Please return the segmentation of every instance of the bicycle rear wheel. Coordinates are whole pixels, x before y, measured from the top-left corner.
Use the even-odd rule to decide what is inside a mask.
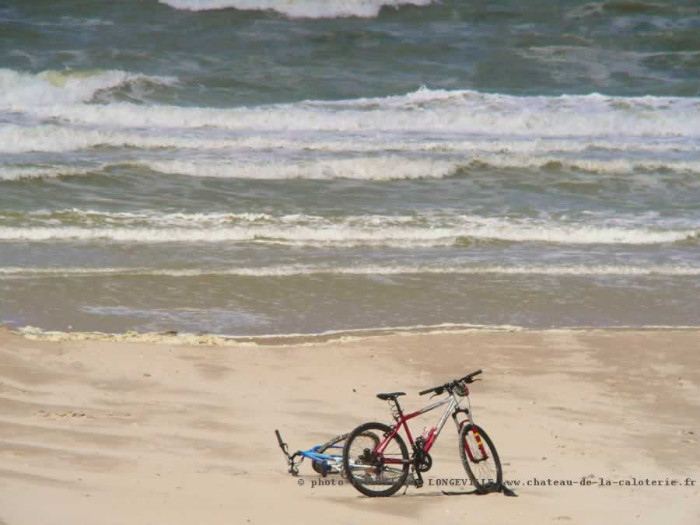
[[[477,425],[466,424],[461,428],[459,439],[459,449],[463,465],[476,490],[483,492],[487,492],[494,488],[502,486],[502,468],[498,454],[492,441],[482,428]]]
[[[347,439],[343,452],[343,462],[345,475],[350,483],[361,493],[370,497],[384,497],[392,495],[404,485],[409,474],[410,464],[408,450],[402,438],[397,434],[387,440],[393,429],[383,424],[374,422],[364,424],[356,428]]]

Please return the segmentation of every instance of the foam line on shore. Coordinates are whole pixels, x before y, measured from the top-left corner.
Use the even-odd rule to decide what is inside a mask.
[[[241,346],[251,345],[258,346],[303,345],[324,343],[328,341],[347,341],[371,337],[395,335],[407,335],[419,333],[436,333],[482,331],[494,332],[521,331],[522,327],[507,325],[478,325],[445,323],[444,324],[336,330],[317,333],[298,333],[243,336],[219,334],[197,334],[172,331],[162,332],[143,332],[129,331],[122,333],[50,331],[28,325],[11,331],[28,339],[42,341],[103,341],[205,346]]]
[[[565,332],[591,332],[610,331],[614,332],[647,331],[691,331],[700,330],[700,326],[679,326],[659,325],[637,326],[563,327],[544,329],[535,329],[510,325],[487,325],[444,323],[443,324],[352,329],[304,334],[300,333],[241,336],[232,335],[180,333],[175,331],[161,332],[143,332],[129,331],[121,333],[50,331],[31,326],[15,329],[0,326],[0,331],[8,331],[30,340],[59,342],[74,341],[99,341],[212,347],[217,346],[234,347],[239,346],[310,346],[333,341],[338,343],[355,341],[373,337],[400,336],[410,336],[420,334],[434,334],[489,332],[544,332],[548,333]]]

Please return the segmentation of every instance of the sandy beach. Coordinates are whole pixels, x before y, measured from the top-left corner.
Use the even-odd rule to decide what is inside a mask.
[[[187,345],[172,337],[156,343],[53,337],[51,341],[0,332],[0,523],[5,525],[100,524],[393,523],[433,522],[450,523],[642,523],[691,524],[700,522],[700,333],[696,330],[631,330],[475,331],[447,333],[413,333],[267,344]],[[472,401],[476,421],[490,433],[503,460],[505,477],[519,496],[444,496],[441,490],[465,490],[457,485],[467,477],[459,461],[456,433],[449,422],[434,449],[434,466],[426,475],[426,486],[386,499],[368,499],[336,477],[328,477],[326,486],[306,462],[298,479],[289,475],[273,434],[279,428],[292,449],[314,445],[367,421],[390,422],[388,407],[374,395],[381,391],[405,390],[404,407],[415,410],[427,401],[416,392],[479,368],[484,369],[483,381],[473,384]],[[418,420],[417,431],[437,418],[435,411]]]
[[[597,2],[414,0],[166,0],[99,2],[0,1],[0,525],[487,525],[700,525],[700,177],[700,2],[602,1]],[[403,413],[415,413],[440,399],[418,394],[481,369],[484,373],[470,387],[473,419],[495,443],[503,468],[503,486],[518,495],[474,494],[459,435],[449,418],[432,450],[422,489],[408,483],[389,498],[365,497],[337,472],[322,478],[307,459],[293,477],[274,433],[278,428],[292,451],[318,446],[368,423],[393,424],[390,406],[376,394],[403,390]],[[411,420],[412,437],[429,434],[444,413],[438,409]],[[360,466],[364,482],[377,473]],[[356,463],[368,446],[354,448]]]

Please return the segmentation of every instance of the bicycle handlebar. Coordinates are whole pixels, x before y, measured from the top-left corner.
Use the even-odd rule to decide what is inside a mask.
[[[290,456],[287,444],[284,442],[279,431],[276,428],[275,433],[278,441],[279,447],[280,447],[282,451],[289,460],[293,459],[296,455],[296,452],[294,455]]]
[[[279,431],[276,428],[275,433],[280,447],[287,460],[289,467],[289,472],[296,476],[299,472],[298,468],[301,461],[295,462],[295,458],[300,455],[302,455],[302,461],[303,459],[302,451],[298,451],[290,455],[289,451],[288,446],[283,440]]]
[[[443,393],[446,389],[449,393],[460,382],[472,383],[474,381],[474,377],[482,373],[481,369],[478,370],[467,375],[460,379],[455,380],[446,384],[430,388],[419,392],[419,395],[424,395],[428,393],[434,392],[439,395]]]

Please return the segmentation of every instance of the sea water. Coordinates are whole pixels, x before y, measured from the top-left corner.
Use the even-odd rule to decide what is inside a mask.
[[[175,331],[248,335],[451,324],[531,327],[700,326],[700,12],[694,1],[627,2],[412,0],[178,0],[86,3],[13,0],[0,5],[0,324],[80,331]]]

